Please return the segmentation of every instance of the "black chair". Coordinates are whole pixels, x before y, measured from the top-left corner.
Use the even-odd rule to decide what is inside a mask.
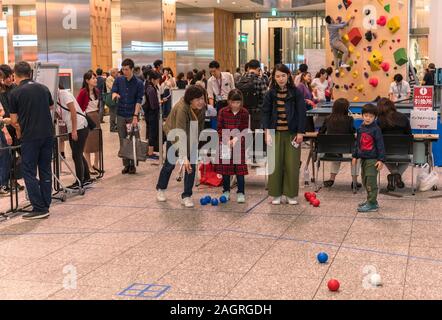
[[[385,164],[410,164],[412,168],[412,194],[415,195],[414,180],[414,170],[413,147],[414,139],[413,135],[384,135],[385,157]],[[379,176],[379,186],[380,184],[380,174]]]
[[[316,174],[319,175],[320,162],[351,162],[354,149],[355,145],[355,134],[318,134],[316,143],[316,147],[315,151],[317,162],[317,167]],[[357,193],[357,183],[356,179],[352,175],[353,181],[353,193]],[[323,180],[324,182],[325,169],[323,165]],[[316,190],[320,190],[319,189],[316,185]],[[315,179],[316,181],[319,179]]]

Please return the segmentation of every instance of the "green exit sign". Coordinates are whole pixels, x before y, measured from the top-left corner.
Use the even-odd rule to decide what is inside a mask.
[[[272,8],[271,15],[273,16],[277,16],[277,9],[276,8]]]

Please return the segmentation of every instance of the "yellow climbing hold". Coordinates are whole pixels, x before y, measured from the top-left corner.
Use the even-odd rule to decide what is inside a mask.
[[[354,71],[352,74],[352,75],[354,79],[358,78],[359,74],[359,72],[358,71]]]

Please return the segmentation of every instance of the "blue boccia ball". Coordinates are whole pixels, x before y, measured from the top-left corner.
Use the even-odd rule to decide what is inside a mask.
[[[227,199],[224,195],[220,197],[219,200],[221,203],[226,203],[227,201]]]
[[[207,199],[203,197],[203,198],[200,199],[200,204],[204,206],[205,205],[206,205],[209,203],[205,200]]]
[[[212,207],[213,206],[217,206],[218,204],[218,199],[214,198],[211,200]]]
[[[207,203],[210,203],[212,199],[211,198],[208,194],[206,197],[205,195],[205,199]]]
[[[326,263],[328,259],[328,255],[324,252],[320,252],[317,256],[317,261],[318,259],[319,263]]]

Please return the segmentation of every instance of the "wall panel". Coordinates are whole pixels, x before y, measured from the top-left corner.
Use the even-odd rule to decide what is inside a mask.
[[[335,98],[343,97],[353,101],[372,101],[378,96],[388,96],[389,87],[395,74],[400,73],[406,76],[407,64],[400,66],[395,63],[394,52],[402,47],[408,53],[408,1],[397,1],[385,2],[384,5],[390,4],[389,12],[379,3],[383,2],[368,0],[354,1],[347,9],[343,6],[341,0],[331,0],[326,2],[326,6],[327,14],[335,18],[340,17],[346,20],[351,16],[355,16],[354,22],[348,27],[341,32],[341,35],[347,34],[352,28],[358,28],[362,36],[362,40],[354,47],[354,52],[350,57],[354,64],[350,72],[343,69],[339,77],[334,77],[335,83],[339,89],[335,90]],[[383,55],[383,62],[389,63],[390,67],[387,72],[382,69],[374,71],[369,65],[368,60],[375,49]],[[399,17],[400,28],[397,32],[393,33],[385,26],[378,25],[376,21],[381,17],[385,17],[387,21],[395,17]],[[333,59],[327,31],[327,65],[331,65]],[[369,78],[376,78],[380,84],[374,89],[369,82]],[[365,34],[371,30],[374,35],[371,41],[366,40]],[[362,86],[362,90],[357,90],[358,86]],[[373,20],[373,24],[370,24],[370,20]]]
[[[91,59],[91,65],[94,70],[99,67],[106,71],[110,69],[112,65],[112,49],[111,26],[111,0],[90,0],[91,20],[91,48],[92,52]]]
[[[235,49],[236,45],[235,28],[235,21],[233,13],[218,9],[214,9],[214,41],[215,59],[220,63],[222,70],[229,69],[233,73],[235,69]]]

